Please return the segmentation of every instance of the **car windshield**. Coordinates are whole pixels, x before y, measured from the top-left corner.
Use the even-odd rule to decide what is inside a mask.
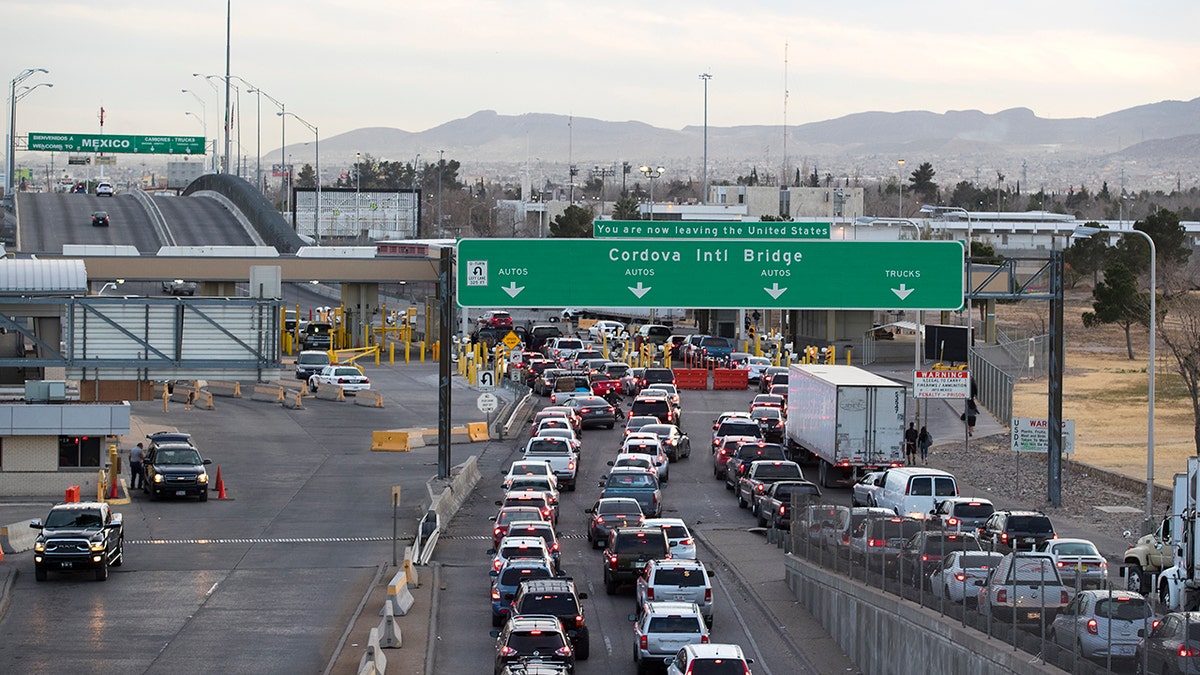
[[[580,397],[573,399],[570,403],[572,407],[579,408],[591,407],[594,408],[606,408],[610,406],[604,398],[593,396],[589,396],[587,397]]]
[[[579,613],[579,607],[571,595],[565,593],[559,594],[537,594],[527,593],[522,598],[517,611],[522,614],[543,614],[557,616],[575,615]]]
[[[648,536],[641,532],[619,532],[616,543],[618,548],[626,552],[636,549],[643,549],[649,551],[666,551],[665,541],[665,537],[655,536]]]
[[[646,469],[654,466],[654,462],[651,459],[643,457],[621,457],[614,461],[614,468],[619,467],[627,466]]]
[[[578,350],[583,348],[583,345],[581,341],[577,339],[561,339],[556,342],[555,347],[556,349],[560,349]]]
[[[1040,581],[1044,579],[1049,582],[1057,583],[1057,574],[1053,562],[1046,557],[1020,557],[1015,560],[1010,572],[1008,581]]]
[[[616,487],[623,488],[658,488],[657,482],[652,475],[640,473],[624,473],[612,475],[608,478],[606,486],[610,488]]]
[[[697,616],[667,616],[665,617],[652,617],[647,630],[648,633],[676,633],[701,634],[700,622]]]
[[[704,573],[698,569],[686,568],[661,568],[656,571],[653,584],[660,585],[684,587],[691,587],[704,586],[706,581]]]
[[[669,539],[680,539],[689,537],[689,533],[686,527],[682,525],[666,525],[662,527],[667,534]]]
[[[939,553],[960,550],[969,550],[976,551],[983,550],[977,538],[972,536],[964,536],[958,535],[956,536],[927,537],[924,543],[924,551],[927,553]]]
[[[634,514],[642,514],[640,505],[636,500],[630,499],[621,499],[617,500],[605,500],[600,503],[598,510],[601,515]]]
[[[722,423],[717,433],[718,436],[744,436],[759,437],[761,432],[757,423],[746,421],[730,421]]]
[[[756,420],[761,419],[781,419],[782,415],[780,409],[773,407],[764,407],[760,406],[751,413],[751,417]]]
[[[985,518],[989,516],[994,512],[994,508],[991,504],[977,503],[960,503],[954,507],[954,514],[959,517],[972,518]]]
[[[51,511],[45,522],[45,527],[52,528],[75,527],[96,527],[102,524],[102,517],[99,511],[95,509],[81,510],[62,509]]]
[[[540,439],[536,438],[531,440],[526,450],[526,454],[561,454],[571,452],[569,445],[564,440],[558,439]]]
[[[1049,533],[1054,531],[1049,519],[1045,516],[1011,516],[1008,521],[1009,530],[1025,532],[1038,532]]]
[[[655,417],[642,415],[629,418],[626,425],[626,429],[631,432],[639,430],[643,427],[652,424],[658,423],[658,419]]]
[[[1106,597],[1097,601],[1095,608],[1095,616],[1124,620],[1139,620],[1153,617],[1154,613],[1148,602],[1141,598],[1125,597],[1119,597],[1110,599]],[[1193,635],[1193,640],[1197,637]]]
[[[899,520],[888,519],[879,521],[879,525],[876,529],[874,534],[879,538],[887,539],[902,538],[906,540],[921,530],[921,523],[909,519]]]
[[[703,348],[733,348],[728,339],[721,337],[708,337],[702,339],[700,345]]]
[[[519,507],[514,509],[507,509],[500,512],[495,521],[497,525],[505,525],[513,521],[535,519],[541,519],[541,511],[534,507]]]
[[[756,478],[801,478],[803,477],[799,466],[793,463],[780,463],[778,464],[770,463],[768,464],[759,464],[754,469],[754,474]]]
[[[968,569],[989,569],[997,564],[1000,559],[999,555],[964,555],[959,558],[958,564],[961,568]]]
[[[1094,545],[1089,542],[1068,542],[1056,544],[1053,548],[1054,555],[1077,556],[1101,556]]]
[[[514,632],[510,635],[507,646],[520,654],[529,654],[536,652],[550,654],[564,646],[563,636],[556,632],[533,631],[535,632]]]
[[[155,459],[155,463],[162,465],[196,465],[201,463],[198,453],[194,450],[180,449],[182,450],[159,450],[156,454]]]
[[[298,359],[298,363],[307,365],[320,364],[329,364],[329,359],[328,355],[322,352],[315,353],[301,352]]]
[[[552,574],[548,568],[539,566],[540,567],[528,567],[518,568],[506,567],[500,574],[498,584],[506,586],[515,586],[525,580],[542,579],[551,578]]]
[[[528,489],[541,490],[547,490],[551,489],[550,478],[544,475],[542,476],[518,476],[513,479],[508,489],[515,491]]]
[[[692,661],[688,671],[692,675],[744,675],[747,669],[743,661],[739,659],[717,658],[706,658]]]
[[[816,486],[802,485],[790,484],[792,485],[782,485],[776,488],[775,493],[776,498],[786,502],[790,502],[792,494],[803,496],[819,496]]]
[[[361,376],[361,372],[354,368],[338,368],[334,370],[334,375],[343,377],[350,376]]]
[[[500,556],[507,559],[517,557],[541,557],[545,552],[543,548],[531,546],[527,544],[503,545],[499,552]]]
[[[655,424],[651,425],[647,425],[638,430],[647,433],[652,433],[662,438],[673,436],[675,429],[673,425]]]
[[[543,461],[535,462],[521,462],[515,463],[510,470],[510,474],[515,476],[524,474],[531,475],[548,475],[551,471],[550,465]]]
[[[669,383],[674,381],[674,374],[672,370],[664,368],[647,368],[643,374],[643,378],[648,382],[656,382]]]
[[[784,452],[783,447],[776,444],[752,445],[744,445],[738,448],[738,454],[742,459],[759,460],[782,460],[786,459]]]
[[[661,400],[647,400],[635,401],[632,408],[633,412],[639,415],[644,415],[648,413],[653,413],[664,414],[670,411],[669,402]]]

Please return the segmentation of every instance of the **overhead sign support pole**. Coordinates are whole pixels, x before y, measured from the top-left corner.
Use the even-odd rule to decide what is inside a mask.
[[[438,275],[439,338],[438,435],[438,479],[446,479],[450,478],[451,454],[451,371],[450,355],[452,351],[450,347],[451,333],[450,323],[454,308],[453,277],[454,270],[452,258],[453,250],[449,247],[443,247],[440,252],[440,267]]]

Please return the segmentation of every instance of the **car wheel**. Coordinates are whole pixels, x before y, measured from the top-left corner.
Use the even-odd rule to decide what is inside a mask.
[[[35,566],[35,580],[38,582],[42,582],[46,581],[48,577],[47,570],[40,566]]]
[[[737,496],[737,503],[739,508],[744,509],[748,506],[747,502],[744,500],[739,492]]]
[[[755,514],[757,518],[757,525],[760,527],[767,527],[767,519],[763,516],[761,512]]]
[[[1135,562],[1128,566],[1127,577],[1126,590],[1141,593],[1145,593],[1148,589],[1147,579],[1142,566]]]
[[[199,501],[204,502],[208,501],[208,493],[207,489],[204,489],[199,495]]]
[[[585,632],[578,641],[576,645],[576,658],[579,660],[588,660],[590,653],[590,642],[589,635]]]
[[[605,590],[607,595],[616,595],[617,584],[615,579],[610,579],[606,577],[604,582],[605,584]]]
[[[492,619],[492,627],[499,627],[503,626],[504,622],[504,616],[502,615],[493,614]]]
[[[102,560],[101,564],[95,571],[95,581],[106,581],[109,575],[108,563],[107,560]]]

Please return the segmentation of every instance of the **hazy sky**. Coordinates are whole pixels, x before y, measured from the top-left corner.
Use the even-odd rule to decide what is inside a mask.
[[[507,115],[541,111],[614,121],[636,120],[671,129],[703,123],[703,72],[709,72],[709,125],[783,124],[785,87],[789,125],[867,111],[978,109],[989,113],[1026,106],[1043,118],[1090,117],[1161,100],[1195,98],[1200,77],[1200,4],[1194,0],[1003,2],[860,0],[850,3],[755,0],[688,1],[396,0],[233,0],[231,72],[256,85],[321,130],[322,139],[359,127],[386,126],[417,132],[488,108]],[[24,83],[52,82],[19,102],[17,132],[97,132],[99,108],[105,107],[107,133],[200,135],[199,104],[181,88],[193,89],[206,101],[209,138],[222,127],[216,92],[194,73],[225,73],[225,1],[67,0],[6,0],[0,55],[8,81],[26,68],[49,69]],[[275,107],[263,98],[264,150],[278,148]],[[255,99],[241,94],[243,134],[254,129]]]

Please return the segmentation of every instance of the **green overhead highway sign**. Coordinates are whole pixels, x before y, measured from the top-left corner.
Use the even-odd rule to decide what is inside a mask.
[[[205,155],[205,137],[164,135],[160,136],[148,136],[105,134],[78,134],[29,132],[27,142],[27,150],[32,151],[141,154]]]
[[[828,222],[785,222],[725,221],[593,220],[593,237],[608,239],[643,239],[647,238],[672,239],[720,238],[725,239],[796,239],[829,240],[832,223]]]
[[[661,307],[831,309],[893,309],[958,310],[964,303],[964,248],[958,241],[867,242],[690,240],[502,239],[460,239],[457,250],[457,303],[465,307]]]

